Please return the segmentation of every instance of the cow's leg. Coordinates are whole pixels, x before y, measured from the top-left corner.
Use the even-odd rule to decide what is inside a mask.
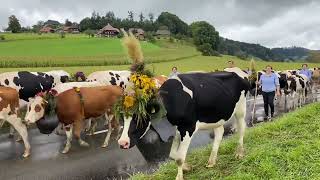
[[[97,121],[95,118],[94,120],[90,119],[91,123],[90,121],[91,126],[89,131],[90,131],[89,135],[91,136],[94,135],[97,125]]]
[[[83,123],[82,119],[81,120],[75,121],[74,124],[74,133],[75,137],[78,141],[80,145],[81,146],[88,147],[89,145],[88,143],[81,139],[81,136],[82,124]]]
[[[71,147],[72,138],[73,134],[73,126],[71,125],[66,125],[68,126],[64,126],[66,134],[66,138],[67,137],[65,146],[62,152],[64,154],[68,153]]]
[[[178,149],[176,158],[175,160],[178,166],[178,172],[176,178],[176,180],[183,180],[183,172],[184,168],[186,170],[188,169],[188,165],[185,162],[186,157],[187,153],[191,140],[192,136],[190,136],[188,132],[187,132],[180,144]]]
[[[178,130],[176,130],[176,134],[173,140],[173,141],[170,152],[169,157],[173,159],[176,159],[177,150],[178,150],[180,144],[180,140],[181,140],[180,134]]]
[[[14,130],[13,126],[10,125],[9,136],[9,138],[13,138],[14,136],[15,128]]]
[[[25,146],[25,150],[23,156],[25,158],[31,155],[30,154],[31,147],[28,140],[28,136],[27,129],[26,125],[22,123],[21,119],[15,115],[12,115],[8,117],[7,120],[17,131],[22,138],[23,141]]]
[[[111,133],[112,135],[112,129],[113,131],[112,127],[112,123],[113,115],[108,116],[108,115],[106,112],[105,115],[106,121],[108,118],[108,129],[106,137],[104,142],[102,146],[103,148],[107,147],[110,139]]]
[[[116,130],[117,136],[114,138],[117,140],[120,138],[121,134],[121,129],[120,125],[119,120],[114,117],[114,119],[112,121],[112,126],[114,129],[115,132]]]
[[[236,117],[236,123],[239,134],[239,142],[236,153],[236,157],[239,158],[243,158],[244,156],[244,147],[243,143],[245,131],[246,126],[245,117],[246,110],[246,106],[244,105],[239,108],[235,115]]]
[[[220,126],[214,129],[214,140],[212,150],[209,158],[208,163],[206,167],[208,167],[209,168],[214,166],[216,162],[217,155],[220,144],[223,137],[224,131],[224,127],[222,126]]]
[[[91,129],[92,121],[90,117],[86,122],[85,132],[89,132]],[[89,135],[91,135],[90,133]]]

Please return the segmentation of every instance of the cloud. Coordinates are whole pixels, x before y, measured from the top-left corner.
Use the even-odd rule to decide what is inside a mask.
[[[258,43],[269,47],[286,46],[301,46],[313,49],[320,49],[320,35],[319,31],[320,17],[320,2],[315,0],[222,0],[176,0],[172,1],[166,0],[98,0],[91,1],[83,0],[71,0],[67,1],[63,0],[30,0],[26,1],[18,0],[0,0],[0,28],[7,26],[8,16],[15,14],[18,18],[23,26],[31,25],[40,20],[54,19],[63,22],[67,18],[72,21],[79,21],[85,17],[90,16],[93,11],[103,14],[109,11],[113,11],[115,15],[122,18],[127,17],[127,11],[132,10],[137,14],[141,12],[145,14],[151,12],[158,16],[163,11],[168,11],[177,15],[186,22],[190,23],[194,21],[203,20],[207,21],[214,25],[221,35],[230,39],[253,43]]]

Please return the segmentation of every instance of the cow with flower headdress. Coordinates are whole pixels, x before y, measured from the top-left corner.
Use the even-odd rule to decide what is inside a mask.
[[[215,166],[217,157],[218,149],[224,133],[224,125],[234,117],[236,120],[234,121],[239,133],[239,145],[236,151],[236,157],[241,158],[244,156],[244,147],[243,143],[246,124],[245,122],[246,108],[246,95],[250,88],[248,78],[244,76],[242,72],[235,69],[228,71],[205,73],[194,73],[180,74],[165,81],[159,89],[155,88],[154,84],[149,81],[152,77],[149,71],[145,69],[142,54],[139,43],[132,35],[128,36],[124,35],[129,54],[134,61],[132,68],[133,74],[131,78],[135,85],[133,94],[127,93],[121,97],[115,107],[115,114],[120,113],[124,118],[124,128],[121,136],[118,142],[121,148],[128,149],[134,146],[143,137],[144,137],[152,125],[161,138],[163,133],[162,129],[174,126],[176,134],[170,152],[170,157],[174,159],[178,167],[178,171],[176,179],[183,180],[183,170],[190,170],[192,167],[185,162],[186,156],[191,140],[198,130],[214,130],[215,137],[212,150],[207,165],[208,169]],[[166,118],[156,118],[162,116],[164,114],[169,122],[168,126],[161,129],[155,128],[154,124],[160,121],[164,121]],[[133,100],[133,104],[129,103]]]

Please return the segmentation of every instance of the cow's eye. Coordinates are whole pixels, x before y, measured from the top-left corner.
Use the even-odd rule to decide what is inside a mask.
[[[40,112],[41,110],[41,106],[37,104],[35,107],[35,112]]]

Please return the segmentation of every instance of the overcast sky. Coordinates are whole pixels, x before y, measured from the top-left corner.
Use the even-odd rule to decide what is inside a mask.
[[[108,11],[113,11],[115,15],[123,18],[127,16],[127,11],[132,10],[137,14],[141,12],[147,15],[150,11],[157,16],[163,11],[167,11],[176,14],[183,20],[189,23],[200,20],[204,20],[209,22],[214,25],[219,32],[221,36],[236,40],[253,43],[257,43],[269,47],[277,47],[300,46],[312,49],[320,49],[320,0],[0,0],[0,29],[6,28],[8,21],[8,16],[15,14],[18,18],[23,26],[31,25],[40,20],[54,19],[63,22],[67,18],[72,21],[79,21],[83,18],[91,15],[94,10],[102,14]]]

